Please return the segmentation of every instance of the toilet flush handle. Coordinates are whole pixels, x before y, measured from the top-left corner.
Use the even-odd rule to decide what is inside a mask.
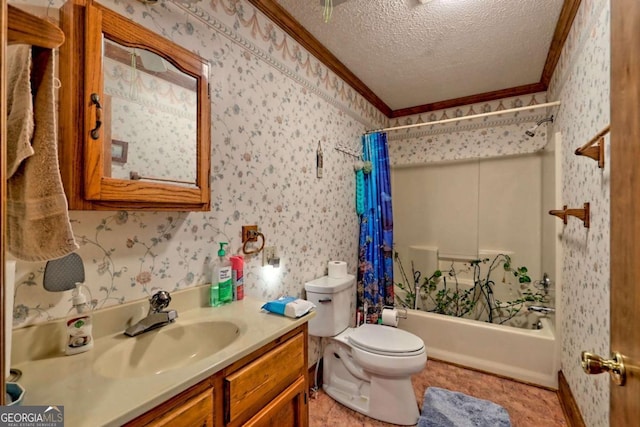
[[[321,303],[328,303],[332,302],[332,299],[330,298],[322,298],[324,299],[319,299],[318,302]]]

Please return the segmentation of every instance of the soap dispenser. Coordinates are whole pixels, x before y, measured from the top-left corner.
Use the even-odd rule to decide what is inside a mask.
[[[220,247],[217,253],[217,257],[214,261],[213,275],[212,275],[210,291],[210,306],[215,307],[228,302],[232,301],[232,266],[230,261],[226,256],[225,248],[223,247],[229,243],[223,242],[219,243]]]
[[[92,320],[91,305],[87,302],[87,298],[82,292],[81,283],[76,283],[76,287],[73,291],[72,296],[72,307],[69,311],[65,324],[66,330],[66,336],[65,355],[71,355],[87,351],[93,348],[92,325]]]
[[[232,302],[233,298],[232,264],[224,249],[224,245],[228,243],[220,243],[220,248],[218,252],[218,278],[219,298],[220,304],[226,304]]]

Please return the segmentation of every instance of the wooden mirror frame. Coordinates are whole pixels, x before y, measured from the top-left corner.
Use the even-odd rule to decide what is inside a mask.
[[[157,210],[208,211],[210,207],[210,128],[209,63],[199,56],[103,6],[94,3],[90,0],[70,0],[61,8],[61,25],[67,39],[60,51],[60,77],[62,84],[60,92],[60,142],[59,151],[62,178],[70,209],[83,210]],[[95,140],[90,135],[101,115],[91,101],[92,94],[98,94],[99,99],[103,101],[102,35],[124,46],[148,50],[162,57],[183,72],[195,78],[197,82],[197,170],[195,188],[163,182],[111,178],[105,174],[105,152],[104,129],[100,129]]]

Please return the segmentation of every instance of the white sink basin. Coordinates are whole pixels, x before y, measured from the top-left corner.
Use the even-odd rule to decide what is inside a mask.
[[[123,334],[109,339],[106,345],[108,349],[95,359],[94,370],[102,376],[112,378],[125,378],[155,375],[184,366],[209,356],[223,349],[233,342],[240,335],[240,329],[236,324],[225,321],[205,321],[183,324],[175,323],[142,334],[135,337],[128,337]]]

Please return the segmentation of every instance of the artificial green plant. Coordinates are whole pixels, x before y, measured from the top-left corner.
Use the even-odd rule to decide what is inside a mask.
[[[409,280],[398,253],[394,251],[394,258],[403,281],[394,283],[398,288],[404,291],[404,297],[396,296],[396,301],[401,305],[408,308],[419,309],[419,300],[429,302],[435,307],[427,311],[458,317],[463,317],[470,314],[483,300],[487,311],[488,322],[502,324],[515,317],[527,303],[545,302],[545,294],[531,291],[528,287],[522,290],[521,297],[503,302],[495,299],[494,290],[496,283],[492,280],[491,275],[501,265],[504,272],[513,274],[521,285],[525,285],[531,283],[527,268],[523,266],[513,269],[510,256],[503,254],[496,255],[493,259],[487,258],[473,260],[467,263],[469,269],[473,270],[473,286],[468,289],[461,289],[458,280],[458,274],[453,265],[445,276],[441,270],[436,270],[429,276],[423,278],[421,272],[416,269],[411,261],[411,280]],[[489,264],[486,274],[482,276],[481,265]]]

